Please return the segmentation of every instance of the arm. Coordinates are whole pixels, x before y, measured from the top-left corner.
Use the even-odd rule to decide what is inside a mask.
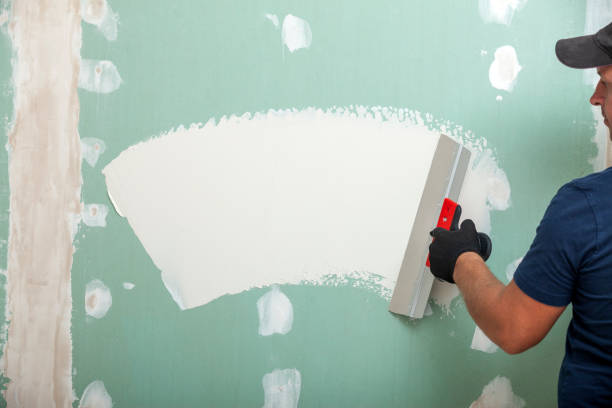
[[[508,286],[504,286],[490,271],[479,254],[472,252],[463,252],[457,259],[453,273],[453,277],[464,299],[470,314],[476,323],[490,339],[508,353],[513,354],[522,352],[537,344],[544,338],[566,307],[549,306],[535,300],[523,293],[512,280]]]

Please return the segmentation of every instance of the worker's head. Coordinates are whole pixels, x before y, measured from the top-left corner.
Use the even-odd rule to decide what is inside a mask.
[[[592,105],[601,107],[604,123],[609,127],[612,120],[612,23],[599,30],[596,34],[566,39],[559,40],[556,45],[556,52],[557,56],[562,63],[570,67],[582,69],[589,68],[596,68],[599,75],[600,79],[590,100]]]

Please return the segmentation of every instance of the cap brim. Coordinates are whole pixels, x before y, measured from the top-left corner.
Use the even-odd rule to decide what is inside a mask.
[[[601,49],[595,42],[594,34],[593,35],[585,36],[559,40],[556,44],[555,50],[558,58],[563,64],[572,68],[577,68],[582,69],[608,65],[612,65],[612,58]]]

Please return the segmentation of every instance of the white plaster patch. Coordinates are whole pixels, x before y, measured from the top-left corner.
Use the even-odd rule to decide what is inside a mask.
[[[84,21],[90,24],[95,25],[98,29],[108,40],[113,41],[117,39],[118,25],[118,14],[113,11],[107,1],[108,0],[81,0],[81,15]]]
[[[97,319],[104,317],[112,305],[112,296],[110,290],[102,281],[96,279],[87,283],[85,290],[85,307],[87,315],[91,316]]]
[[[301,373],[296,369],[287,369],[281,370],[277,369],[270,373],[265,374],[262,381],[264,392],[264,408],[297,408],[299,400],[301,388]]]
[[[527,2],[527,0],[479,0],[479,9],[480,15],[484,22],[490,23],[489,22],[507,25],[510,25],[515,13],[523,7]]]
[[[525,405],[525,401],[521,398],[513,393],[511,383],[508,378],[501,376],[497,376],[488,384],[484,388],[479,398],[470,405],[470,408],[523,408]]]
[[[130,282],[123,282],[123,284],[122,285],[125,290],[132,290],[135,286],[135,284]]]
[[[491,151],[487,150],[478,155],[473,155],[470,166],[471,170],[467,175],[458,201],[462,208],[462,214],[461,219],[472,219],[475,223],[478,230],[487,233],[491,231],[490,211],[494,210],[503,211],[509,208],[511,204],[511,190],[509,182],[505,173],[499,166]]]
[[[87,162],[91,167],[95,167],[100,155],[106,150],[106,146],[103,140],[95,138],[81,138],[81,152],[82,156]]]
[[[280,27],[279,26],[279,20],[277,15],[275,14],[266,13],[265,16],[274,26],[276,28]]]
[[[268,336],[274,334],[286,334],[291,330],[293,322],[293,307],[289,299],[280,289],[277,285],[274,285],[270,291],[258,299],[257,304],[257,308],[259,319],[259,334],[262,336]]]
[[[496,49],[494,56],[494,60],[490,66],[489,71],[489,79],[491,84],[494,88],[511,92],[516,84],[517,77],[522,68],[519,64],[517,54],[514,48],[510,44]]]
[[[92,92],[103,93],[103,94],[110,93],[116,90],[120,87],[122,80],[116,67],[111,61],[103,60],[82,59],[80,69],[78,83],[79,88]]]
[[[79,408],[112,408],[113,404],[112,399],[105,387],[103,381],[97,380],[89,384],[85,389],[79,402]]]
[[[524,257],[521,257],[508,264],[505,270],[505,276],[507,280],[508,284],[512,280],[515,272],[522,261]]]
[[[503,100],[503,96],[499,95],[496,96],[496,101],[501,102]]]
[[[476,326],[471,344],[471,348],[480,351],[487,353],[493,353],[498,350],[498,346],[490,340],[482,330],[477,326]]]
[[[453,300],[460,295],[460,293],[456,285],[443,281],[436,279],[434,279],[433,285],[431,290],[430,297],[437,305],[441,307],[442,311],[447,315],[454,316],[451,311],[451,305]]]
[[[281,36],[283,42],[287,47],[291,53],[299,49],[305,48],[309,48],[312,42],[312,32],[309,23],[305,20],[288,13],[283,20]]]
[[[301,284],[350,285],[373,290],[385,298],[390,297],[401,263],[439,134],[427,128],[426,123],[434,124],[472,149],[475,157],[491,155],[483,140],[461,139],[464,132],[409,110],[360,106],[323,111],[316,109],[277,111],[221,119],[218,125],[211,121],[204,126],[181,127],[161,136],[131,147],[122,153],[104,169],[108,192],[119,214],[123,214],[158,268],[166,287],[181,309],[197,307],[224,295],[276,284]],[[496,162],[492,158],[477,161],[479,172],[465,183],[478,193],[486,216],[497,196],[487,193],[487,179],[499,173]],[[451,299],[459,292],[455,289],[450,293],[444,292],[435,300],[449,311]],[[483,223],[476,217],[472,217],[478,225]]]
[[[106,217],[108,213],[108,207],[104,204],[88,204],[84,206],[81,215],[83,221],[87,226],[94,227],[106,227]]]

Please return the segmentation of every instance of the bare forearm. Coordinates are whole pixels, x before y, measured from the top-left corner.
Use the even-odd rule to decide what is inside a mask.
[[[455,265],[453,277],[463,297],[469,312],[476,323],[491,340],[502,347],[507,338],[507,311],[501,307],[505,286],[494,276],[480,256],[472,252],[467,252],[459,256]]]

